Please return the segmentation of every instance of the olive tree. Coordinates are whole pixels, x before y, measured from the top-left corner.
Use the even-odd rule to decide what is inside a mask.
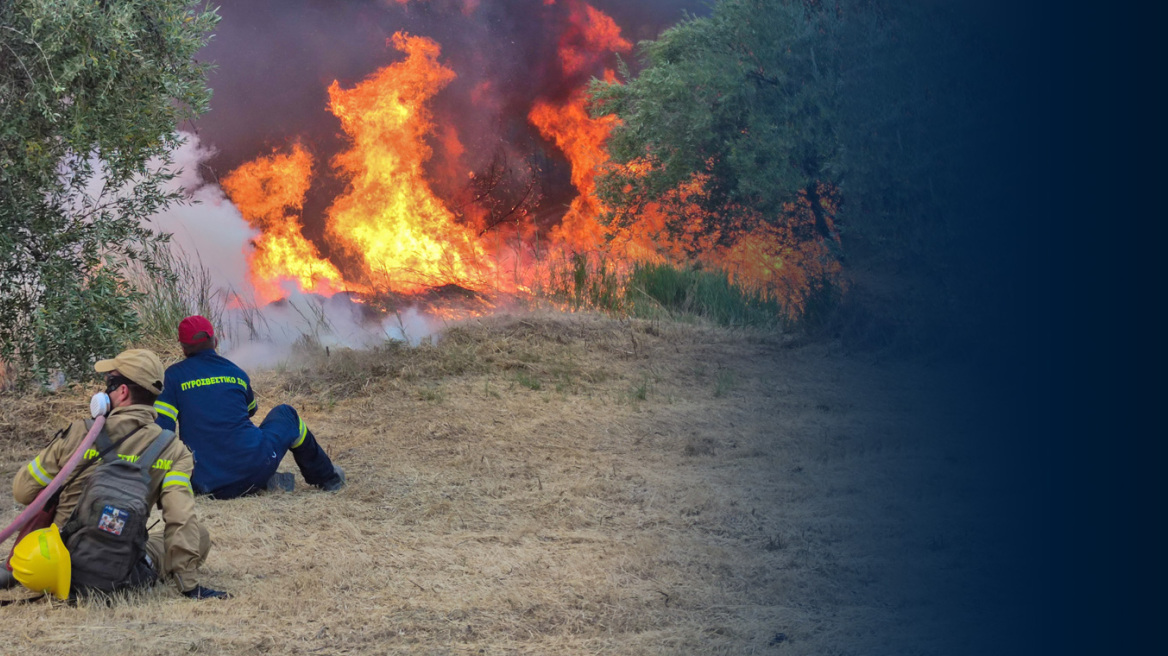
[[[149,218],[184,198],[170,183],[175,175],[171,154],[180,142],[177,126],[207,109],[210,96],[205,80],[208,65],[194,59],[219,18],[215,9],[190,0],[1,0],[0,5],[0,359],[26,379],[44,379],[54,370],[77,376],[88,370],[95,357],[115,351],[136,336],[138,322],[131,305],[137,292],[126,281],[127,266],[138,259],[151,268],[150,248],[168,237],[150,228]]]
[[[600,193],[613,211],[608,218],[619,223],[634,221],[642,205],[659,200],[698,175],[704,180],[703,193],[696,197],[709,233],[744,212],[772,222],[784,222],[783,206],[802,194],[809,196],[814,210],[819,213],[818,183],[837,181],[838,147],[834,115],[836,79],[832,48],[825,46],[825,14],[788,0],[724,0],[716,4],[710,17],[685,19],[653,41],[641,42],[638,51],[643,68],[634,77],[625,66],[621,82],[594,81],[591,88],[593,115],[614,115],[621,118],[607,145],[614,165],[598,178]]]

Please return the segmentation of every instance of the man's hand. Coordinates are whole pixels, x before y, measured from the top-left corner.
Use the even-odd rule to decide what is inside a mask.
[[[232,597],[229,593],[197,585],[196,587],[183,593],[186,597],[199,600],[206,599],[227,599]]]

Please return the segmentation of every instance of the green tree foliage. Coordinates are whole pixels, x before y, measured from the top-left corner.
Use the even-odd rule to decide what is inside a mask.
[[[722,0],[708,18],[687,18],[655,40],[639,44],[642,71],[634,78],[624,66],[620,83],[593,82],[591,89],[593,115],[617,115],[621,120],[607,145],[613,162],[619,165],[598,178],[598,189],[620,225],[633,220],[644,204],[660,200],[696,175],[705,176],[705,193],[694,199],[705,212],[707,232],[743,212],[782,222],[781,208],[802,192],[815,194],[816,182],[833,182],[837,176],[838,148],[834,120],[836,78],[831,49],[823,46],[827,14],[785,0]]]
[[[841,190],[846,198],[851,238],[902,263],[944,259],[948,241],[958,237],[957,225],[973,206],[970,189],[989,184],[980,166],[969,166],[974,152],[1000,137],[1001,131],[991,124],[1000,113],[996,106],[1008,81],[986,79],[990,72],[1010,68],[991,64],[997,48],[993,26],[977,22],[978,14],[957,3],[917,2],[902,3],[850,0],[843,3],[829,35],[838,51],[838,133],[841,145]],[[1010,17],[998,15],[992,19],[1007,22]]]
[[[95,357],[114,352],[135,336],[138,322],[130,308],[135,292],[124,279],[125,266],[138,259],[150,264],[149,247],[166,238],[145,225],[151,216],[182,199],[181,193],[166,186],[173,176],[171,153],[179,143],[178,124],[206,110],[211,94],[205,83],[207,65],[193,59],[218,19],[216,11],[192,0],[4,0],[0,2],[0,336],[0,358],[24,374],[44,380],[55,369],[77,377],[88,371]]]
[[[614,165],[597,179],[599,192],[611,211],[607,219],[622,227],[646,218],[645,207],[655,202],[671,219],[666,225],[675,237],[695,228],[687,202],[700,206],[701,232],[726,240],[750,213],[775,225],[791,245],[821,243],[853,264],[852,272],[893,295],[865,300],[863,312],[886,314],[890,334],[909,321],[935,333],[947,332],[1005,282],[984,284],[990,274],[961,263],[1002,235],[985,230],[986,218],[1009,208],[991,208],[986,195],[1002,182],[1010,129],[1002,120],[1017,110],[1000,104],[1013,95],[1010,85],[1025,83],[1000,73],[1009,70],[1010,16],[962,3],[865,0],[719,0],[708,18],[688,18],[653,41],[638,44],[639,69],[622,68],[620,83],[592,82],[592,113],[619,117],[608,146]],[[681,198],[687,180],[702,180],[701,192]],[[808,207],[815,219],[786,210],[791,207]],[[829,241],[825,229],[839,228],[840,242]],[[817,183],[826,183],[832,198],[820,198]]]

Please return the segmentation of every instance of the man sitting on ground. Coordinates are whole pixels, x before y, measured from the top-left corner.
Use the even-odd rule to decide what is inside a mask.
[[[210,320],[198,315],[185,318],[179,325],[179,340],[186,358],[166,369],[163,392],[155,404],[158,425],[172,430],[180,426],[179,436],[195,455],[195,469],[192,481],[196,492],[220,499],[236,498],[263,490],[290,490],[295,486],[292,474],[277,474],[277,467],[289,449],[306,482],[327,491],[339,490],[345,483],[343,470],[333,464],[294,409],[288,405],[278,405],[268,413],[258,428],[250,420],[258,408],[249,377],[244,371],[214,351],[218,343]]]
[[[173,579],[185,596],[198,599],[227,597],[226,593],[199,585],[197,569],[205,560],[210,549],[210,535],[198,522],[195,513],[195,500],[190,481],[194,465],[191,452],[178,440],[173,438],[152,463],[142,463],[151,472],[145,509],[158,505],[161,510],[163,525],[149,532],[143,558],[147,577],[135,577],[134,585],[142,585],[156,578]],[[133,349],[123,352],[113,359],[97,361],[94,370],[105,375],[110,410],[104,430],[109,442],[109,450],[122,460],[136,462],[163,432],[155,423],[154,401],[163,388],[163,368],[158,356],[149,350]],[[15,475],[12,494],[18,503],[29,505],[52,480],[83,441],[88,431],[86,421],[78,420],[59,432],[49,445]],[[104,458],[98,449],[103,439],[87,451],[58,494],[54,523],[68,533],[69,521],[89,480]],[[117,520],[117,511],[107,506],[105,511]],[[7,577],[1,577],[0,588],[11,584]],[[115,520],[113,532],[121,534]],[[102,522],[112,524],[103,514]]]

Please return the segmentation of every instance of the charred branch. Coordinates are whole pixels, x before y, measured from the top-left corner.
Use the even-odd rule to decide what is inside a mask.
[[[508,221],[514,215],[517,224],[520,219],[530,214],[527,204],[531,198],[536,187],[536,182],[534,178],[531,178],[526,187],[521,197],[507,210],[497,215],[493,212],[485,227],[479,233],[480,238],[487,232]]]
[[[536,167],[524,159],[524,167],[518,170],[512,166],[506,153],[499,148],[485,169],[473,177],[467,189],[467,200],[460,205],[460,213],[465,214],[466,208],[474,206],[482,210],[481,227],[477,233],[480,237],[504,224],[518,225],[530,215],[542,199]]]

